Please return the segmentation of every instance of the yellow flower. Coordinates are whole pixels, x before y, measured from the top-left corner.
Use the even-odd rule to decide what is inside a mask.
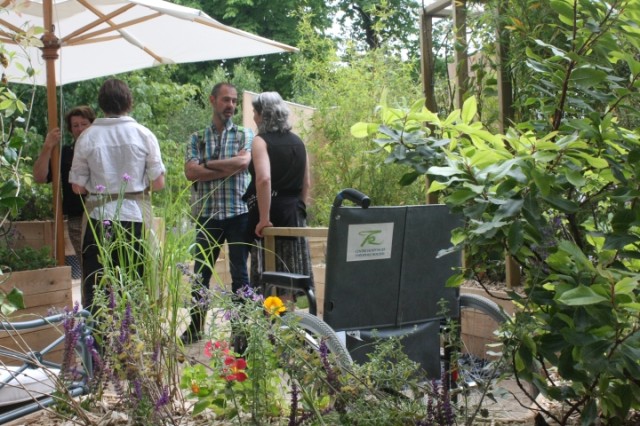
[[[278,315],[286,311],[286,306],[285,308],[283,301],[279,297],[275,296],[270,296],[265,299],[263,304],[268,313]]]

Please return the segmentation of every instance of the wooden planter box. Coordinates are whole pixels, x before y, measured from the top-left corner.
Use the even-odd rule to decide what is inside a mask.
[[[72,283],[70,266],[60,266],[51,268],[14,272],[1,277],[10,277],[0,285],[2,291],[8,292],[15,287],[23,292],[26,308],[14,312],[8,317],[8,321],[24,321],[48,315],[53,307],[62,310],[66,307],[72,309]]]
[[[2,316],[1,320],[10,322],[27,321],[46,316],[54,310],[61,312],[66,308],[73,309],[72,290],[72,271],[70,266],[60,266],[51,268],[13,272],[0,276],[0,291],[9,292],[15,287],[23,292],[25,308],[14,312],[7,317]],[[27,247],[37,249],[54,246],[54,237],[55,223],[50,221],[11,222],[12,246],[16,248]],[[53,326],[48,326],[18,333],[0,329],[0,349],[8,348],[22,352],[41,349],[61,334],[61,330]],[[61,357],[63,348],[61,347],[54,351],[49,359],[59,361]],[[74,255],[73,247],[65,234],[65,252]]]
[[[11,322],[28,321],[46,316],[54,310],[61,312],[67,307],[72,310],[72,289],[71,266],[62,266],[52,268],[14,272],[10,275],[3,275],[3,279],[9,276],[0,286],[1,291],[10,292],[14,287],[19,289],[23,292],[25,308],[16,311],[6,317],[3,316],[2,320]],[[10,349],[22,352],[36,351],[41,349],[60,335],[62,331],[54,326],[46,326],[18,333],[7,330],[0,330],[0,349]],[[56,362],[61,362],[63,347],[59,347],[52,351],[49,359]],[[4,361],[0,356],[0,362]]]
[[[36,249],[44,247],[50,247],[53,254],[55,237],[55,222],[51,221],[21,221],[21,222],[11,222],[11,232],[14,232],[12,242],[12,246],[16,248],[29,247]],[[67,234],[67,230],[65,225],[65,256],[74,255],[75,251]]]

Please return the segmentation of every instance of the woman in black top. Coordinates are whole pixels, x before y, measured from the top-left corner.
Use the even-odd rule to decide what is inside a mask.
[[[61,146],[60,157],[60,177],[62,193],[62,209],[67,221],[68,234],[76,253],[77,259],[81,259],[82,233],[82,218],[84,214],[84,207],[81,195],[74,193],[68,180],[74,154],[75,142],[83,131],[91,125],[97,116],[90,106],[83,105],[72,108],[65,116],[65,124],[72,137],[72,144]],[[34,180],[38,183],[49,183],[52,179],[50,160],[53,149],[61,142],[61,131],[58,127],[50,131],[46,136],[42,150],[33,167]]]
[[[260,239],[264,228],[269,226],[284,227],[306,227],[306,204],[309,196],[310,178],[306,148],[301,139],[291,131],[291,127],[288,121],[289,110],[279,94],[275,92],[266,92],[259,95],[253,100],[254,120],[258,128],[258,133],[252,143],[252,160],[248,168],[252,178],[244,198],[249,206],[249,232],[253,238]],[[276,243],[277,271],[292,272],[312,276],[312,272],[308,241],[304,238],[290,238],[278,237]],[[261,255],[257,247],[252,249],[251,258],[251,281],[254,286],[261,286],[260,275],[263,269]]]

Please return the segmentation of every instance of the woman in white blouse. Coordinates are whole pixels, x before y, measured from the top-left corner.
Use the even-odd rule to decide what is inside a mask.
[[[165,167],[163,163],[157,138],[151,131],[128,116],[133,104],[132,94],[128,86],[122,80],[108,79],[101,87],[98,98],[99,107],[104,112],[104,118],[97,118],[91,127],[84,131],[77,141],[69,181],[77,194],[86,194],[85,202],[89,220],[85,228],[82,260],[83,278],[82,305],[95,313],[98,307],[94,306],[94,289],[100,282],[101,272],[104,266],[100,262],[100,242],[103,248],[115,247],[111,254],[112,267],[118,265],[124,274],[143,274],[143,259],[136,258],[138,243],[144,234],[145,224],[150,225],[151,215],[149,192],[164,188]],[[114,235],[120,238],[132,237],[134,250],[127,250],[127,265],[122,265],[122,244],[109,244]]]

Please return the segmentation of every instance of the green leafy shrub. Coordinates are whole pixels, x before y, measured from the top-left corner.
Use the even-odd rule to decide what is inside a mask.
[[[609,114],[582,120],[583,133],[554,132],[540,137],[529,131],[522,132],[510,131],[505,135],[489,133],[475,120],[476,108],[475,98],[469,98],[461,109],[442,119],[425,109],[423,99],[408,109],[380,106],[378,123],[358,123],[351,129],[356,136],[374,135],[377,141],[388,149],[393,160],[428,174],[432,179],[430,190],[440,192],[445,203],[465,218],[464,226],[453,232],[452,241],[458,249],[473,252],[503,251],[510,254],[525,272],[523,293],[510,292],[519,309],[514,322],[510,323],[505,344],[519,383],[530,382],[544,395],[566,404],[567,410],[560,415],[546,412],[560,424],[567,424],[572,413],[579,412],[584,424],[592,424],[599,417],[615,425],[633,410],[640,409],[640,389],[634,378],[640,376],[636,354],[640,349],[638,318],[640,314],[640,267],[636,218],[640,216],[640,167],[636,158],[640,158],[640,139],[637,132],[620,127]],[[448,281],[459,285],[470,271],[461,271]]]
[[[451,236],[457,248],[473,253],[498,251],[511,255],[524,274],[522,293],[511,294],[519,310],[506,332],[507,351],[518,379],[532,382],[540,393],[564,405],[561,413],[544,412],[558,424],[568,424],[572,415],[580,416],[582,424],[623,425],[631,413],[640,409],[640,369],[637,355],[640,350],[640,235],[637,225],[640,214],[640,134],[637,128],[640,66],[636,53],[640,42],[637,20],[640,15],[640,4],[635,1],[564,0],[548,2],[516,2],[506,18],[510,32],[526,36],[509,38],[517,43],[509,62],[519,84],[514,89],[515,123],[501,135],[490,132],[486,123],[477,122],[477,102],[470,97],[460,109],[442,118],[424,109],[422,99],[409,108],[395,108],[383,103],[375,123],[358,123],[352,130],[359,136],[371,136],[390,153],[386,161],[408,165],[414,175],[428,175],[432,184],[429,191],[439,192],[451,210],[465,217],[465,224]],[[459,283],[469,271],[463,271],[449,281]]]
[[[0,267],[4,273],[12,271],[13,272],[48,268],[56,266],[56,261],[52,256],[49,247],[43,247],[39,249],[29,248],[31,247],[16,248],[0,245]]]

